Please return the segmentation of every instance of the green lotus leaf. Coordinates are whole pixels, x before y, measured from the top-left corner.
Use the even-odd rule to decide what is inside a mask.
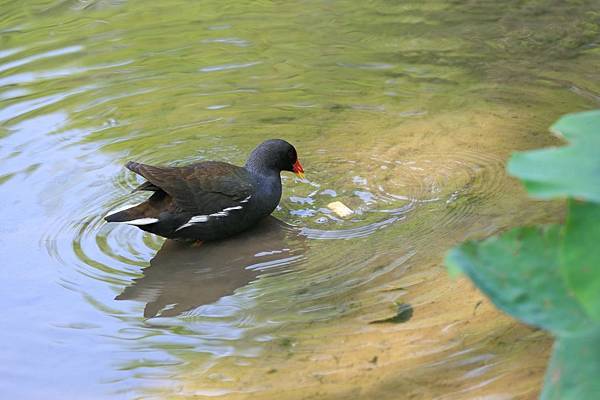
[[[480,242],[468,242],[451,250],[446,259],[446,264],[452,268],[458,268],[471,278],[474,282],[492,301],[496,306],[511,315],[529,324],[543,328],[557,335],[572,335],[585,334],[594,328],[595,324],[589,317],[576,297],[571,294],[560,268],[559,257],[562,229],[559,225],[539,228],[519,228]]]
[[[551,131],[567,140],[569,144],[564,146],[516,153],[511,157],[507,169],[510,174],[521,179],[532,197],[547,199],[561,197],[572,197],[600,203],[600,110],[566,115],[561,118],[551,127]]]
[[[565,337],[559,338],[555,341],[553,353],[545,378],[544,388],[541,396],[541,400],[594,400],[599,398],[600,394],[600,332],[597,331],[589,335],[581,337]]]
[[[594,320],[600,322],[600,205],[593,203],[585,203],[571,200],[569,204],[569,212],[565,228],[564,236],[559,255],[561,271],[571,292],[581,303],[583,307]]]

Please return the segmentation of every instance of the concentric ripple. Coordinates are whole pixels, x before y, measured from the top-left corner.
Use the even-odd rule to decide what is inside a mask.
[[[95,307],[137,326],[137,343],[130,342],[129,335],[112,335],[119,341],[123,341],[133,354],[145,348],[161,349],[166,347],[178,350],[177,363],[161,350],[147,360],[161,374],[169,374],[182,363],[195,366],[178,372],[184,376],[196,371],[213,371],[195,378],[214,390],[229,393],[240,381],[205,381],[223,368],[246,374],[244,364],[254,365],[289,336],[304,337],[315,324],[325,324],[321,329],[329,329],[328,321],[341,320],[347,331],[331,333],[346,341],[354,341],[373,330],[363,328],[373,321],[386,320],[415,284],[421,287],[430,279],[438,280],[439,271],[414,270],[414,266],[422,264],[426,249],[461,227],[464,222],[477,218],[480,202],[492,203],[503,194],[506,183],[502,162],[493,156],[463,152],[450,154],[424,154],[406,159],[382,161],[374,157],[352,163],[351,172],[343,174],[329,166],[330,175],[303,184],[286,181],[287,194],[275,215],[294,224],[277,223],[262,230],[221,243],[208,243],[196,249],[160,239],[131,226],[106,224],[101,218],[108,210],[143,199],[147,195],[130,192],[141,182],[134,174],[118,166],[101,166],[100,159],[89,166],[89,171],[112,177],[112,185],[91,187],[86,181],[75,182],[68,191],[83,200],[75,215],[64,214],[44,232],[43,239],[51,256],[62,265],[62,285],[83,295]],[[413,335],[420,329],[446,329],[447,323],[427,314],[432,304],[453,295],[449,287],[411,296],[410,307],[420,316],[418,324],[404,331]],[[459,348],[459,342],[439,342],[421,355],[410,358],[425,363],[426,357],[444,357]],[[323,346],[307,338],[294,354],[311,354],[320,348],[326,353],[349,354],[346,346]],[[348,219],[336,217],[325,207],[332,199],[350,205],[356,213]],[[103,283],[112,294],[89,297],[90,284]],[[348,170],[342,160],[323,162]],[[252,385],[252,391],[265,389]],[[363,176],[352,171],[363,171]]]
[[[478,202],[488,202],[501,193],[506,184],[503,161],[496,156],[470,152],[437,154],[427,153],[408,159],[381,161],[374,158],[361,162],[353,162],[350,169],[347,162],[340,160],[336,162],[336,172],[345,169],[351,170],[343,176],[345,180],[337,179],[331,186],[310,180],[310,187],[315,189],[305,196],[291,196],[282,202],[282,212],[290,215],[302,229],[302,233],[310,238],[329,239],[347,239],[365,237],[396,222],[404,220],[420,207],[435,207],[441,210],[434,228],[444,231],[453,225],[472,217]],[[353,215],[345,219],[338,217],[325,205],[334,200],[349,205],[354,211]],[[364,176],[352,175],[353,171],[361,171]],[[332,229],[317,228],[317,226],[332,226]],[[423,233],[422,240],[428,240],[427,234]],[[317,165],[318,170],[326,169]]]

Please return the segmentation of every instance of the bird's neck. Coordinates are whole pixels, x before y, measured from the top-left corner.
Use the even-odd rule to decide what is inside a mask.
[[[265,215],[270,214],[276,207],[280,200],[282,192],[282,187],[280,173],[271,169],[261,168],[249,168],[246,164],[246,168],[253,177],[256,183],[256,192],[253,204]]]
[[[245,167],[261,186],[281,186],[281,182],[280,173],[277,171],[272,169],[256,166],[246,164]]]
[[[281,179],[279,170],[269,166],[265,159],[268,156],[259,149],[255,149],[252,153],[246,163],[245,168],[254,178],[260,190],[261,196],[266,203],[273,203],[276,205],[279,201],[282,191]]]
[[[253,157],[254,155],[253,153],[247,161],[244,167],[247,170],[256,177],[271,178],[279,177],[280,173],[276,170],[272,168],[267,167],[263,161],[258,157]]]

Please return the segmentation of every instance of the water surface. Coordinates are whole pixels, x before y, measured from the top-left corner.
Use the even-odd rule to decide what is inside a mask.
[[[538,392],[551,339],[502,315],[465,280],[450,281],[441,263],[446,249],[462,240],[487,236],[515,226],[561,219],[562,205],[528,201],[518,183],[504,175],[505,160],[512,151],[559,144],[545,130],[562,113],[596,108],[600,102],[600,28],[595,1],[555,2],[550,0],[490,2],[452,1],[313,1],[294,3],[264,2],[79,0],[0,1],[0,253],[4,258],[0,299],[5,307],[0,333],[0,397],[25,399],[182,398],[485,398],[489,399],[534,398]],[[127,160],[176,165],[199,160],[216,159],[241,164],[256,143],[276,136],[295,143],[308,176],[303,181],[284,173],[284,193],[274,221],[230,241],[197,248],[181,246],[129,227],[103,223],[102,216],[110,209],[136,199],[130,192],[141,180],[121,167]],[[338,218],[326,206],[340,200],[354,210],[352,218]]]

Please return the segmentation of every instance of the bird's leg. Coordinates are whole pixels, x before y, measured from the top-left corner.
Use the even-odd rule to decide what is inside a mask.
[[[199,240],[197,240],[192,243],[192,247],[197,247],[195,248],[200,247],[203,243],[203,241]]]

